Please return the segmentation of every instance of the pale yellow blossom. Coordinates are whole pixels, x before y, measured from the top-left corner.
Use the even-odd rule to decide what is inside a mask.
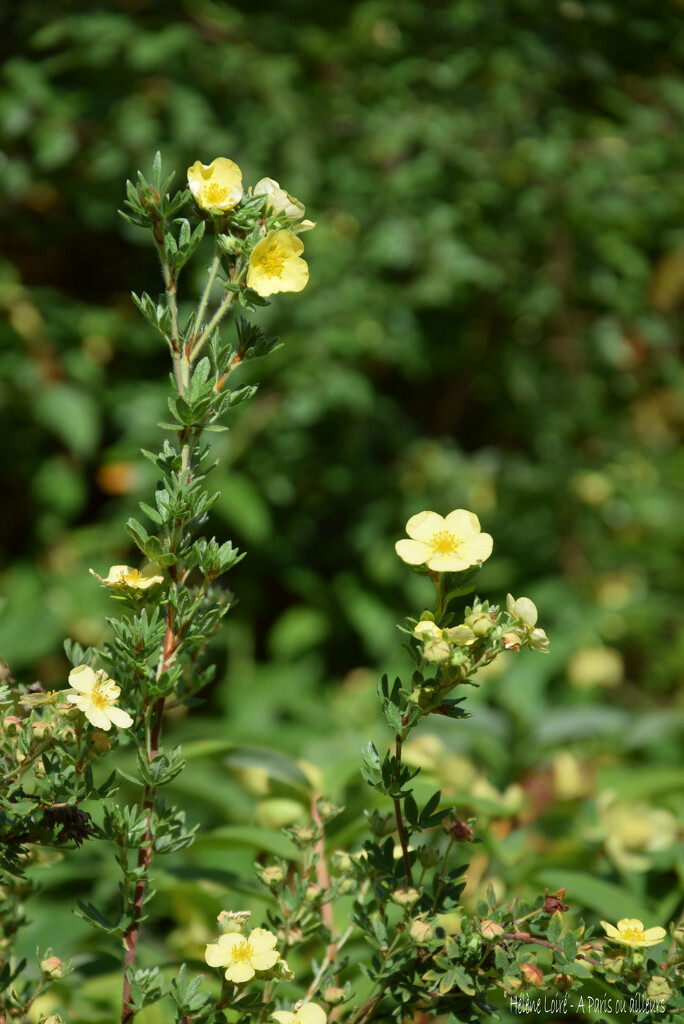
[[[642,921],[638,919],[625,919],[619,920],[616,927],[606,921],[600,921],[609,939],[619,944],[634,948],[643,948],[657,945],[666,937],[667,933],[665,929],[659,926],[645,929]]]
[[[298,232],[309,230],[316,226],[314,222],[304,219],[305,211],[304,204],[280,187],[279,183],[273,179],[266,177],[260,180],[254,187],[253,194],[267,196],[266,210],[273,215],[283,213],[291,221]]]
[[[276,936],[266,929],[258,928],[251,931],[247,937],[234,931],[221,935],[216,943],[208,944],[205,951],[205,960],[210,967],[225,968],[225,979],[237,985],[250,981],[258,971],[266,971],[274,967],[280,958],[276,948]]]
[[[461,509],[450,512],[445,518],[432,511],[423,511],[410,518],[406,525],[406,530],[410,539],[399,540],[395,545],[396,552],[403,561],[411,565],[424,565],[433,572],[458,572],[482,563],[492,552],[493,543],[491,535],[481,532],[479,520],[474,513]]]
[[[289,1011],[274,1011],[271,1016],[275,1020],[280,1024],[326,1024],[327,1016],[323,1009],[314,1003],[310,1002],[302,1005],[293,1012]]]
[[[198,160],[188,169],[188,186],[198,206],[205,210],[216,209],[224,211],[232,210],[241,200],[243,193],[241,170],[234,162],[226,158],[218,157],[209,165],[204,165]]]
[[[115,589],[132,590],[144,590],[164,581],[164,577],[159,566],[153,563],[149,563],[140,570],[124,565],[117,565],[111,566],[106,577],[99,576],[93,569],[89,569],[90,573],[102,583]]]
[[[80,710],[93,726],[108,731],[112,724],[120,728],[130,727],[133,723],[131,716],[115,704],[120,692],[120,687],[101,670],[97,672],[85,664],[73,668],[68,678],[73,689],[64,691],[63,696]]]
[[[254,248],[251,254],[246,281],[247,285],[263,297],[279,292],[299,292],[306,286],[309,277],[308,266],[305,260],[300,257],[304,247],[300,239],[289,230],[271,230]]]

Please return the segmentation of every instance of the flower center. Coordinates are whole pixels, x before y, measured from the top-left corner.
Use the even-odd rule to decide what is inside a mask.
[[[203,187],[203,200],[209,205],[218,205],[226,200],[228,196],[228,189],[216,182],[210,182]]]
[[[435,554],[442,555],[456,554],[461,543],[451,531],[443,530],[432,535],[430,542]]]
[[[643,928],[636,927],[632,926],[633,927],[623,927],[620,931],[622,936],[626,939],[632,941],[640,941],[643,937]]]
[[[235,946],[233,952],[233,957],[235,961],[243,963],[249,961],[252,955],[252,950],[249,942],[243,939],[241,943]]]
[[[91,692],[91,701],[98,709],[103,710],[109,707],[111,702],[107,695],[99,686],[95,686]]]
[[[265,274],[269,277],[281,277],[282,271],[285,260],[285,256],[271,249],[262,259],[261,266]]]

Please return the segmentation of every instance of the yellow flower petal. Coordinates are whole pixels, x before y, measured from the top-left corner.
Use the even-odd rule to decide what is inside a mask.
[[[412,516],[406,524],[406,532],[412,539],[424,542],[429,544],[433,535],[444,528],[444,518],[436,513],[428,511],[423,511]]]
[[[213,943],[206,946],[205,955],[205,961],[211,967],[225,967],[231,958],[231,952],[219,943]]]
[[[96,682],[96,675],[92,668],[86,665],[79,665],[72,669],[68,676],[68,680],[71,686],[76,690],[82,693],[86,694],[91,692]]]
[[[239,984],[244,983],[252,979],[255,975],[255,971],[251,965],[247,962],[233,961],[227,968],[225,972],[225,978],[235,984]]]
[[[270,1016],[280,1024],[295,1024],[296,1020],[296,1016],[293,1012],[287,1011],[274,1011]]]
[[[321,1007],[314,1003],[305,1003],[297,1012],[297,1016],[299,1024],[326,1024],[327,1015]]]
[[[395,542],[395,551],[404,562],[411,565],[420,565],[425,563],[429,557],[432,549],[426,544],[420,541],[405,539]]]

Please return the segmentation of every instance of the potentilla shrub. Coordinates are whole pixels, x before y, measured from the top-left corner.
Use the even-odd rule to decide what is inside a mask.
[[[292,855],[259,862],[257,873],[270,901],[262,920],[242,908],[218,909],[215,941],[206,944],[204,970],[192,976],[185,965],[141,966],[142,924],[155,913],[151,880],[158,858],[191,846],[196,835],[181,810],[166,803],[163,788],[184,770],[182,750],[165,745],[165,715],[182,706],[190,709],[215,675],[206,647],[232,606],[223,578],[243,556],[231,543],[202,534],[217,496],[210,488],[210,433],[225,430],[231,408],[251,398],[257,386],[238,381],[241,363],[269,355],[278,345],[249,316],[280,292],[301,292],[309,281],[301,234],[315,227],[302,204],[268,176],[246,189],[238,165],[224,157],[188,168],[188,188],[172,194],[156,157],[151,183],[142,176],[128,185],[124,217],[150,234],[160,259],[164,288],[162,300],[134,294],[134,303],[168,347],[172,368],[167,435],[159,452],[143,451],[159,478],[151,504],[141,503],[143,522],[130,518],[125,527],[139,552],[138,566],[116,565],[93,575],[114,601],[110,641],[100,649],[65,644],[72,667],[64,688],[47,693],[39,684],[20,685],[5,668],[1,689],[3,786],[0,815],[3,938],[0,953],[3,1021],[60,1022],[68,1013],[69,950],[38,949],[37,963],[16,962],[15,946],[33,890],[25,870],[51,847],[66,855],[80,845],[103,844],[113,853],[121,880],[117,915],[78,900],[75,910],[121,949],[121,1023],[127,1024],[148,1005],[163,1001],[159,1019],[185,1024],[215,1021],[366,1024],[373,1021],[475,1020],[507,1004],[520,1011],[584,1009],[582,986],[587,980],[599,1010],[681,1020],[677,975],[681,968],[682,930],[628,918],[604,924],[604,937],[564,922],[564,890],[541,893],[531,906],[489,890],[471,914],[461,908],[467,846],[479,842],[477,821],[464,819],[435,792],[421,805],[415,795],[416,770],[402,759],[403,744],[424,719],[437,714],[466,729],[468,688],[479,686],[477,673],[505,651],[548,651],[549,642],[531,599],[509,595],[504,609],[476,597],[462,607],[494,542],[471,511],[417,511],[406,524],[407,537],[396,542],[398,558],[434,583],[435,606],[406,619],[401,628],[412,669],[405,679],[381,679],[378,696],[394,743],[383,753],[372,744],[363,752],[362,775],[387,805],[387,813],[369,807],[367,837],[350,848],[328,848],[325,827],[341,813],[322,793],[312,793],[310,824],[287,829]],[[178,280],[207,232],[214,237],[214,252],[196,310],[184,320],[179,315]],[[115,801],[123,777],[138,784],[139,800],[123,805]],[[129,748],[137,754],[137,776],[131,780],[118,764],[117,753]],[[40,999],[54,984],[63,1003],[46,1017]],[[309,966],[298,978],[288,965],[288,957]],[[239,307],[228,341],[223,321]],[[349,949],[362,938],[365,954],[348,958]]]

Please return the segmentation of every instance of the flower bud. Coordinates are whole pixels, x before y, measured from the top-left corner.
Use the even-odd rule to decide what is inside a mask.
[[[543,973],[540,968],[533,964],[529,963],[520,963],[520,970],[524,980],[534,987],[540,987],[543,980]]]
[[[55,956],[50,956],[40,962],[40,968],[42,973],[48,977],[56,979],[63,977],[63,967],[61,959]]]
[[[375,809],[366,815],[370,829],[375,836],[382,837],[396,830],[396,816],[391,812],[383,814]]]
[[[352,859],[346,851],[338,850],[333,853],[330,858],[331,866],[335,872],[342,874],[350,871],[352,866]]]
[[[484,635],[490,631],[493,625],[492,617],[486,612],[475,613],[468,617],[466,623],[476,635],[480,636]]]
[[[243,931],[251,915],[251,911],[244,911],[232,912],[223,910],[218,914],[217,921],[223,933],[238,933]]]
[[[420,898],[420,894],[415,888],[403,886],[395,890],[392,895],[394,902],[403,907],[412,907]]]
[[[285,873],[281,867],[277,865],[271,865],[258,870],[260,880],[270,888],[275,888],[282,883],[285,877]]]
[[[39,740],[48,739],[52,734],[53,730],[51,725],[48,721],[34,721],[32,724],[32,731],[35,738]]]
[[[531,648],[542,653],[549,653],[549,640],[544,630],[540,628],[535,628],[530,632],[528,643]]]
[[[604,968],[611,973],[618,975],[622,974],[626,960],[626,951],[622,949],[611,949],[606,951],[604,958]]]
[[[419,863],[425,868],[429,868],[438,864],[442,858],[442,854],[436,848],[424,846],[420,848],[417,853]]]
[[[326,824],[331,821],[340,814],[342,809],[331,802],[324,799],[319,801],[317,805],[322,824]]]
[[[353,878],[349,877],[341,880],[338,884],[338,890],[341,895],[357,893],[356,892],[358,888],[358,882]]]
[[[502,642],[505,649],[508,650],[516,651],[520,650],[522,639],[521,634],[513,630],[507,632],[502,635]]]
[[[647,999],[660,1002],[665,1002],[669,1001],[673,994],[673,989],[669,982],[665,977],[657,976],[653,976],[649,981],[646,991]]]
[[[409,931],[411,937],[417,945],[425,945],[429,943],[433,937],[433,932],[432,928],[427,921],[417,919],[412,922]]]
[[[498,923],[489,919],[483,919],[480,924],[480,929],[482,936],[486,939],[492,939],[503,934],[505,929]]]
[[[346,994],[344,989],[332,986],[325,989],[322,994],[322,997],[325,1002],[332,1006],[337,1005],[345,1000]]]
[[[522,597],[516,600],[509,593],[507,596],[507,610],[509,615],[513,618],[519,620],[526,626],[532,628],[536,625],[538,614],[537,609],[533,602],[528,598]]]
[[[294,842],[301,848],[308,846],[314,841],[315,833],[313,829],[299,826],[295,826],[290,829],[289,832]]]
[[[567,991],[572,987],[573,981],[573,976],[563,973],[554,974],[554,983],[560,991]]]
[[[19,717],[12,715],[6,715],[4,719],[4,728],[8,736],[16,735],[23,731],[23,722]]]
[[[291,981],[295,979],[295,974],[289,967],[286,960],[280,958],[277,962],[273,969],[274,977],[286,981]]]
[[[316,883],[311,882],[307,885],[304,897],[305,901],[314,905],[320,902],[324,894],[323,889]]]
[[[99,729],[94,729],[92,733],[91,742],[92,748],[97,755],[103,755],[107,753],[111,750],[111,743],[107,734],[107,733]]]

